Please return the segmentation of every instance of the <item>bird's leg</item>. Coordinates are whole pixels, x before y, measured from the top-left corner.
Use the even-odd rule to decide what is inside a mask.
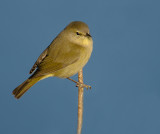
[[[76,81],[68,77],[67,79],[72,81],[73,82],[77,84],[76,87],[88,88],[87,89],[89,88],[90,90],[91,88],[91,86],[89,85],[84,84]]]

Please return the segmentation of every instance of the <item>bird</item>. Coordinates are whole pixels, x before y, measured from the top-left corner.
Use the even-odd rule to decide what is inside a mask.
[[[72,80],[73,82],[77,83],[78,86],[90,87],[90,86],[83,84],[77,82],[71,79],[70,77],[78,73],[86,64],[90,58],[93,48],[93,42],[91,34],[90,36],[89,28],[87,24],[81,21],[73,21],[66,26],[56,37],[50,44],[41,54],[36,61],[30,71],[29,74],[33,74],[31,76],[16,88],[14,89],[12,93],[14,97],[18,99],[36,83],[39,81],[49,77],[57,77],[59,78]]]

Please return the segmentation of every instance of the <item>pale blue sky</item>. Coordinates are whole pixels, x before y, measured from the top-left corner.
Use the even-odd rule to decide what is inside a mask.
[[[1,75],[0,80],[0,134],[75,134],[77,127],[77,89],[74,83],[67,80],[56,78],[49,78],[39,82],[35,85],[19,100],[14,99],[11,93],[13,89],[23,82],[29,75],[29,71],[36,60],[41,53],[64,27],[72,21],[77,20],[86,22],[90,26],[90,31],[94,41],[94,48],[92,56],[90,60],[84,69],[84,80],[86,84],[92,85],[92,90],[85,90],[84,95],[84,116],[82,134],[160,134],[160,7],[159,9],[160,2],[157,0],[108,0],[89,1],[83,0],[79,1],[73,0],[18,0],[0,0],[0,59],[1,63],[0,72]],[[77,75],[72,78],[76,79]]]

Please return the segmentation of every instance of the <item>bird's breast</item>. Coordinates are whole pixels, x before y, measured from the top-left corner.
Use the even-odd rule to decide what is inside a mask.
[[[82,69],[88,61],[91,55],[92,51],[92,44],[91,46],[85,47],[83,47],[79,48],[80,54],[78,60],[77,60],[72,64],[71,64],[64,68],[56,72],[55,71],[55,75],[53,75],[61,78],[65,78],[70,77],[76,74],[81,70],[79,69]]]

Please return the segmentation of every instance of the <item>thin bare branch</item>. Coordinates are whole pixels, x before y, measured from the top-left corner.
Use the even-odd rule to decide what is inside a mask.
[[[83,87],[79,86],[78,89],[78,123],[77,130],[77,134],[81,134],[82,125],[83,119]],[[78,81],[81,83],[83,83],[83,70],[81,69],[78,74]]]

